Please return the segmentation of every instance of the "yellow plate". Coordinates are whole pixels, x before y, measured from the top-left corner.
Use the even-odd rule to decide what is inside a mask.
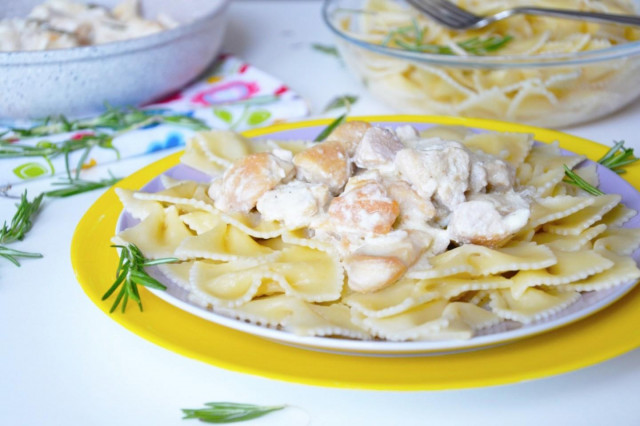
[[[286,346],[224,327],[187,313],[161,300],[144,289],[140,289],[145,312],[129,308],[126,314],[115,312],[109,316],[126,328],[142,337],[177,353],[230,370],[299,383],[335,387],[388,390],[424,390],[453,389],[497,385],[539,378],[578,369],[615,357],[640,346],[640,289],[637,285],[630,293],[611,306],[592,316],[556,330],[501,346],[468,352],[435,356],[395,358],[331,354]],[[90,208],[77,226],[71,248],[71,258],[77,278],[89,298],[107,314],[112,302],[101,300],[102,295],[113,281],[118,260],[117,251],[109,246],[122,208],[114,190],[110,189]],[[559,141],[562,148],[597,159],[607,151],[606,147],[587,140],[550,130],[489,120],[416,116],[374,116],[352,118],[375,122],[405,122],[459,125],[488,130],[534,133],[537,141],[546,142]],[[152,179],[178,163],[181,153],[177,153],[150,165],[121,181],[117,186],[129,189],[139,189]],[[315,120],[274,126],[247,132],[245,136],[252,137],[310,126],[326,125],[332,120]],[[640,190],[640,166],[632,166],[625,177]]]

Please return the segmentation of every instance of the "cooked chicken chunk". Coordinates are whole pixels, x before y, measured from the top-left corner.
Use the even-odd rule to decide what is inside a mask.
[[[394,257],[385,257],[362,255],[353,255],[346,258],[344,262],[344,266],[348,277],[348,285],[353,291],[364,293],[377,291],[391,284],[399,279],[405,272],[407,268],[402,261]]]
[[[376,168],[381,169],[387,166],[393,167],[393,161],[397,153],[405,147],[395,134],[395,133],[387,129],[376,127],[372,127],[366,131],[360,143],[357,147],[354,158],[355,164],[361,168]]]
[[[403,180],[389,180],[385,182],[385,187],[390,195],[398,204],[400,209],[399,220],[400,227],[407,229],[419,229],[425,226],[429,220],[435,217],[436,210],[431,201],[421,196],[413,189],[409,183]]]
[[[512,166],[500,159],[484,153],[479,152],[471,153],[471,158],[472,168],[470,185],[473,192],[480,192],[480,190],[475,190],[475,187],[479,186],[479,182],[474,180],[474,170],[480,169],[484,169],[485,180],[486,180],[485,186],[488,191],[492,191],[503,192],[513,188],[515,180],[515,171]]]
[[[293,161],[297,170],[297,178],[306,182],[325,184],[333,194],[339,193],[346,183],[351,173],[351,164],[349,158],[345,149],[340,142],[334,141],[328,141],[313,146],[295,155]]]
[[[247,212],[255,207],[258,199],[265,193],[280,183],[293,177],[294,167],[292,163],[283,160],[269,153],[264,152],[249,155],[240,159],[225,171],[221,180],[212,182],[208,192],[210,197],[214,199],[215,205],[218,209],[229,212]]]
[[[413,149],[404,149],[397,153],[395,160],[395,165],[402,178],[411,183],[418,193],[427,199],[433,198],[451,211],[459,204],[465,201],[465,193],[468,189],[471,164],[469,152],[458,142],[447,142],[443,141],[423,147],[419,150]]]
[[[323,211],[325,206],[329,204],[330,194],[328,189],[325,185],[319,184],[315,184],[297,181],[293,181],[283,185],[279,185],[273,189],[264,193],[258,200],[256,207],[258,211],[262,214],[263,219],[283,222],[288,229],[304,227],[311,223],[314,216]]]
[[[390,231],[399,213],[399,204],[388,196],[383,186],[376,180],[361,184],[333,199],[329,207],[329,212],[330,221],[339,232],[349,232],[383,234]]]
[[[470,243],[492,247],[497,247],[507,242],[511,237],[525,226],[529,218],[530,212],[528,201],[515,192],[504,194],[480,194],[457,206],[451,214],[448,229],[451,239],[459,243]]]
[[[414,141],[419,139],[420,135],[417,129],[410,125],[403,125],[405,126],[400,126],[395,129],[396,135],[401,142],[406,146]]]
[[[327,138],[328,141],[335,141],[340,142],[349,156],[353,156],[359,143],[362,139],[366,131],[372,127],[369,123],[361,121],[349,121],[338,126]]]

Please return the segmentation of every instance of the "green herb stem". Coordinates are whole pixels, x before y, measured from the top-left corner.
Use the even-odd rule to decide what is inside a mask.
[[[578,187],[592,195],[598,196],[605,194],[597,188],[590,184],[581,177],[576,173],[570,169],[564,164],[565,176],[564,182]]]
[[[43,258],[42,254],[15,250],[4,246],[0,245],[0,257],[7,259],[15,265],[19,267],[21,266],[17,258]]]
[[[325,140],[338,126],[346,121],[347,114],[343,114],[337,118],[324,129],[323,130],[314,140],[314,142],[320,142]]]
[[[184,415],[183,419],[197,419],[206,423],[229,423],[240,422],[257,418],[278,410],[285,408],[285,405],[273,406],[260,406],[251,404],[247,404],[228,402],[211,402],[204,405],[208,408],[196,409],[182,409]]]
[[[634,156],[634,152],[632,148],[624,148],[624,141],[619,141],[614,143],[614,146],[603,156],[597,162],[610,169],[616,173],[621,174],[625,173],[624,167],[639,160]]]

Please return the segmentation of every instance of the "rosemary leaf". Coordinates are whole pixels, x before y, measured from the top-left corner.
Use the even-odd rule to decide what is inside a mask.
[[[42,254],[20,251],[8,248],[0,245],[0,257],[7,259],[15,265],[19,267],[21,266],[17,258],[43,258]]]
[[[43,194],[38,195],[33,201],[29,202],[27,196],[27,190],[22,195],[15,214],[12,219],[10,225],[5,221],[3,226],[0,230],[0,244],[6,244],[20,240],[23,240],[24,236],[32,228],[32,220],[39,210],[43,198]]]
[[[108,178],[102,179],[98,181],[91,181],[80,179],[76,177],[71,177],[58,182],[53,183],[53,185],[62,186],[62,188],[45,192],[44,195],[53,198],[63,198],[103,188],[112,186],[120,180],[122,179],[112,175]]]
[[[142,304],[137,286],[140,285],[157,289],[166,290],[166,286],[161,283],[149,275],[144,269],[147,265],[179,262],[178,258],[164,258],[151,260],[146,259],[138,247],[133,244],[124,245],[115,245],[111,246],[120,249],[120,257],[116,273],[116,279],[102,297],[103,301],[109,298],[115,291],[119,289],[115,299],[110,309],[110,313],[114,312],[122,301],[121,310],[125,313],[128,300],[131,299],[138,304],[140,311],[142,311]]]
[[[336,119],[325,128],[314,140],[315,142],[319,142],[323,141],[330,135],[333,130],[341,124],[346,121],[347,114],[343,114]]]
[[[564,182],[570,184],[574,185],[587,192],[592,195],[598,196],[604,194],[604,193],[584,180],[584,179],[570,169],[564,164],[565,176]]]
[[[327,112],[334,109],[343,108],[347,108],[348,111],[351,106],[357,102],[358,97],[354,95],[343,95],[335,98],[330,101],[324,109],[323,112]]]
[[[182,409],[184,415],[183,419],[197,419],[206,423],[218,423],[216,424],[227,423],[240,422],[257,418],[265,415],[271,412],[283,409],[286,405],[272,406],[260,406],[251,404],[247,404],[228,402],[211,402],[205,404],[208,408],[196,409]]]
[[[311,45],[312,49],[313,49],[321,53],[322,53],[339,58],[340,56],[338,51],[336,47],[335,46],[325,45],[317,43],[312,43]]]
[[[614,146],[601,158],[597,162],[608,168],[616,173],[621,174],[625,173],[624,167],[639,160],[634,155],[633,148],[624,148],[624,141],[619,141],[614,143]]]

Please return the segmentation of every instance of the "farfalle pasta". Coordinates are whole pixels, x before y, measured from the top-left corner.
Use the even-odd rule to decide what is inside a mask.
[[[635,212],[621,204],[619,194],[593,196],[562,182],[563,166],[576,167],[584,157],[562,154],[556,144],[535,145],[531,134],[488,132],[476,133],[461,127],[434,126],[421,133],[409,125],[386,129],[355,121],[340,125],[325,142],[249,140],[225,131],[199,133],[189,144],[182,160],[191,167],[210,175],[207,182],[183,181],[162,177],[163,189],[155,193],[117,189],[125,209],[138,223],[116,234],[113,242],[136,244],[148,258],[175,257],[181,262],[157,266],[167,278],[186,291],[191,302],[225,316],[302,335],[399,341],[465,339],[503,322],[528,323],[547,319],[579,300],[582,292],[602,290],[640,279],[640,270],[630,254],[640,246],[640,230],[620,228]],[[584,175],[597,180],[597,173],[589,169]]]

